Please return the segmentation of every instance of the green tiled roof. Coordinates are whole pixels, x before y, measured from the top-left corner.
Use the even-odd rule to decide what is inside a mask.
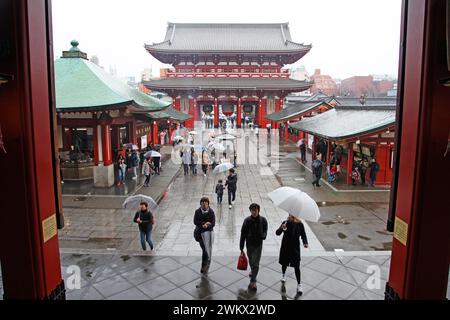
[[[190,118],[193,117],[188,114],[183,113],[176,110],[171,107],[168,108],[161,111],[151,112],[149,116],[154,119],[170,119],[177,120],[181,122],[185,121]]]
[[[95,64],[85,59],[77,57],[63,57],[55,61],[55,82],[56,108],[58,112],[73,111],[86,111],[131,105],[142,111],[156,111],[164,109],[172,104],[169,102],[152,97],[132,88],[106,72],[101,68]]]

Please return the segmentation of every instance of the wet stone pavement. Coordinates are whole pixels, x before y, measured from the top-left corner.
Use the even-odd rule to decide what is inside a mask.
[[[297,296],[295,276],[292,268],[287,269],[287,283],[282,287],[280,268],[276,257],[262,257],[258,281],[258,289],[256,293],[247,291],[249,280],[247,271],[238,271],[236,267],[237,257],[214,257],[207,277],[200,274],[200,257],[150,256],[103,254],[62,254],[62,273],[66,281],[68,300],[134,299],[193,300],[193,299],[258,300],[380,300],[384,299],[384,290],[388,275],[390,259],[390,255],[336,256],[303,256],[301,264],[303,295]],[[70,289],[70,278],[71,274],[67,268],[73,265],[80,266],[82,279],[80,289]],[[379,277],[370,280],[366,269],[370,266],[379,266]]]

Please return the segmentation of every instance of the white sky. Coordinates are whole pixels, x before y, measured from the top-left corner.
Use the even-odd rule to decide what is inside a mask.
[[[163,40],[168,22],[289,22],[293,41],[313,45],[312,50],[295,65],[304,65],[309,73],[313,73],[315,68],[320,68],[323,73],[341,79],[356,75],[381,74],[397,75],[400,28],[401,0],[233,0],[222,1],[202,0],[166,0],[162,1],[138,0],[53,0],[53,29],[55,58],[59,58],[63,50],[69,49],[71,39],[77,39],[80,43],[79,48],[88,54],[89,59],[92,55],[98,55],[101,65],[108,71],[110,66],[115,66],[119,76],[135,76],[138,82],[142,69],[152,66],[154,76],[159,75],[159,68],[163,65],[144,50],[144,43],[159,42]]]

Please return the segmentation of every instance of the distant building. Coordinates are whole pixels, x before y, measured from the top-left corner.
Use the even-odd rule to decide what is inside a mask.
[[[314,82],[310,90],[312,94],[313,93],[317,93],[321,92],[327,95],[337,95],[338,91],[338,88],[336,83],[331,76],[327,75],[322,75],[320,69],[316,69],[314,73],[311,77],[311,81],[313,81]]]
[[[145,68],[141,73],[141,81],[149,81],[152,77],[152,68]]]
[[[363,94],[368,97],[372,97],[376,96],[377,89],[374,84],[373,76],[369,75],[370,76],[355,76],[342,80],[339,90],[339,96],[345,96],[358,97]]]

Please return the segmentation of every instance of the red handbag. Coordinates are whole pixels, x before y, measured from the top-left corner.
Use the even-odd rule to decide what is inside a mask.
[[[240,270],[247,270],[248,265],[248,261],[246,256],[245,253],[241,253],[241,254],[238,259],[237,269]]]

